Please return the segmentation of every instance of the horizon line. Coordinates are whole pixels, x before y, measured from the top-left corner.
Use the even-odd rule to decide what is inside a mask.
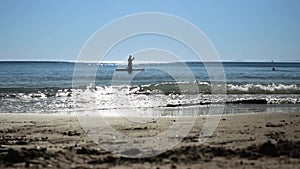
[[[190,60],[186,60],[188,61],[176,62],[152,62],[135,62],[135,64],[145,64],[164,63],[184,63],[182,62],[189,63],[193,63],[191,62],[200,63],[218,63],[216,62],[225,63],[251,63],[255,62],[264,63],[300,63],[300,60],[296,60],[284,61],[285,60],[278,61],[270,60],[272,61],[254,60],[232,60],[214,61],[208,61]],[[80,61],[80,62],[72,60],[1,60],[0,58],[0,62],[51,62],[55,63],[59,62],[64,63],[91,63],[96,64],[94,63],[100,64],[104,63],[111,64],[119,64],[126,63],[123,61],[101,61],[103,62],[95,61]]]

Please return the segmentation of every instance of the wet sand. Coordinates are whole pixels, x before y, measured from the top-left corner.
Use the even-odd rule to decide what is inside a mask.
[[[206,142],[202,144],[198,142],[199,134],[206,116],[198,118],[189,134],[175,147],[160,155],[148,158],[131,158],[121,157],[106,151],[96,144],[89,138],[81,127],[76,117],[72,115],[17,114],[8,114],[4,113],[0,115],[0,168],[129,168],[220,168],[300,168],[300,113],[282,113],[264,114],[230,115],[222,116],[218,127],[210,138]],[[151,130],[158,128],[154,133],[168,127],[174,119],[170,118],[164,118],[157,122],[141,124],[137,126],[131,126],[125,123],[118,123],[118,117],[110,117],[115,123],[110,124],[116,129],[133,135],[146,134]]]

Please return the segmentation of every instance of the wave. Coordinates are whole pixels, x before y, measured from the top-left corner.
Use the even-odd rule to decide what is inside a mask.
[[[123,88],[128,88],[131,94],[148,94],[146,95],[155,94],[162,94],[166,95],[173,94],[212,94],[212,89],[212,85],[208,82],[166,82],[164,83],[150,84],[146,85],[116,86],[95,86],[97,87],[89,86],[83,86],[79,89],[109,90],[111,87],[120,89]],[[226,87],[226,94],[296,94],[300,94],[300,85],[294,84],[254,84],[250,83],[248,84],[227,84]],[[8,95],[15,95],[19,93],[28,94],[44,95],[47,97],[55,96],[59,93],[67,92],[67,93],[71,94],[74,89],[70,88],[48,87],[46,88],[0,88],[0,97],[4,97]],[[225,92],[220,92],[216,91],[213,94],[225,94]],[[218,85],[223,85],[221,84],[215,84]]]
[[[226,87],[226,93],[229,94],[300,94],[300,86],[295,84],[227,84]],[[189,92],[180,90],[180,89],[189,87],[189,85],[195,85],[195,84],[189,83],[159,83],[161,84],[147,85],[143,85],[138,87],[139,89],[137,93],[161,94],[186,94]],[[198,82],[196,85],[198,86],[198,92],[202,94],[212,94],[212,86],[210,83],[206,82]],[[224,92],[218,93],[217,91],[213,93],[216,94],[221,94]]]
[[[76,110],[102,110],[134,108],[158,108],[163,107],[167,108],[174,107],[201,106],[205,106],[225,104],[226,105],[251,104],[255,105],[260,104],[286,104],[284,105],[292,104],[297,107],[300,105],[300,94],[229,94],[225,95],[223,94],[195,93],[191,94],[170,92],[176,90],[176,85],[171,83],[167,84],[161,84],[142,86],[95,86],[97,87],[90,86],[80,89],[58,89],[54,90],[48,89],[24,93],[0,93],[0,112],[42,112],[46,113],[69,112],[73,112]],[[282,90],[293,90],[299,86],[281,85],[263,85],[265,90],[275,91]],[[248,91],[251,85],[230,85],[230,87],[234,87],[234,91]],[[205,82],[197,84],[203,88],[209,88],[210,84]],[[261,87],[255,86],[254,88],[263,88]],[[163,90],[168,91],[169,92],[160,92]]]
[[[298,85],[294,84],[276,84],[272,83],[274,84],[264,84],[266,85],[258,84],[244,84],[240,85],[228,84],[227,87],[227,92],[230,94],[300,94],[300,88]]]

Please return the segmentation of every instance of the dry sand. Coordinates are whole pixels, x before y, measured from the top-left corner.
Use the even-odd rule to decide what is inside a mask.
[[[222,116],[219,126],[205,144],[198,143],[199,132],[206,117],[199,117],[190,133],[174,148],[164,153],[154,157],[148,158],[127,158],[118,156],[104,150],[90,139],[81,128],[79,123],[76,117],[71,115],[53,115],[31,114],[8,114],[2,113],[0,117],[0,168],[25,168],[29,167],[36,168],[169,168],[269,168],[300,168],[300,113],[261,114],[245,115],[230,115]],[[111,125],[118,130],[134,135],[138,135],[142,133],[149,133],[149,129],[160,128],[157,126],[170,125],[173,118],[164,118],[158,122],[141,124],[137,126],[129,126],[124,123],[116,123]],[[113,120],[118,121],[116,116]]]

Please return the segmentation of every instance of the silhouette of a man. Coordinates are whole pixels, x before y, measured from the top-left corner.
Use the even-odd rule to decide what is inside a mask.
[[[127,68],[129,73],[133,72],[132,71],[132,62],[135,58],[130,55],[129,54],[128,63],[128,68]]]

